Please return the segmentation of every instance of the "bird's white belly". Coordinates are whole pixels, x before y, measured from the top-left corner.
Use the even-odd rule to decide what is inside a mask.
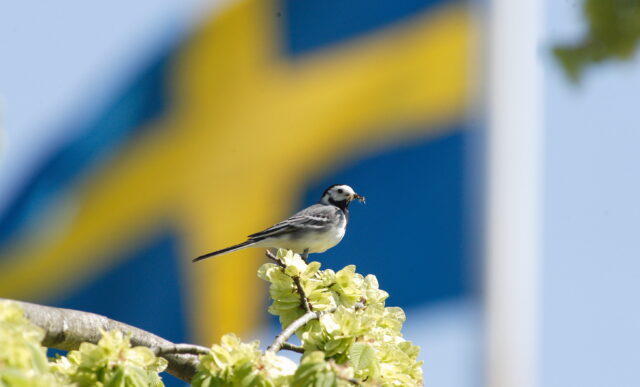
[[[302,238],[281,237],[279,238],[268,238],[253,246],[259,246],[288,249],[300,254],[304,252],[305,249],[309,249],[309,253],[321,253],[338,244],[344,237],[346,229],[345,227],[335,227],[322,232],[313,232]]]
[[[292,249],[296,252],[302,252],[306,248],[308,248],[310,253],[320,253],[325,251],[335,246],[341,241],[345,234],[345,228],[335,228],[335,229],[320,233],[317,234],[317,238],[310,239],[310,241],[307,241],[308,247],[298,246],[297,245],[297,249]]]

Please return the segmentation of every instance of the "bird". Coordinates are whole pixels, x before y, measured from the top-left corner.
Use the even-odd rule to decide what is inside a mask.
[[[344,236],[349,219],[349,206],[353,199],[365,203],[365,197],[356,193],[350,186],[343,184],[335,184],[326,188],[318,202],[298,212],[287,219],[259,232],[249,235],[244,242],[202,255],[192,260],[195,262],[250,247],[273,248],[280,248],[290,250],[301,255],[302,259],[306,261],[309,253],[322,253],[338,244]]]

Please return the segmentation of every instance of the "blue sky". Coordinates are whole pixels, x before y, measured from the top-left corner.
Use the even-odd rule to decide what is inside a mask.
[[[640,386],[637,366],[640,355],[640,311],[637,307],[637,296],[640,292],[639,232],[640,228],[640,166],[638,109],[640,98],[640,55],[628,62],[611,61],[590,68],[579,86],[571,85],[549,57],[545,62],[544,105],[545,139],[543,261],[542,374],[541,386],[550,387],[573,385],[586,386]],[[547,22],[545,43],[573,41],[585,31],[576,1],[547,0]]]

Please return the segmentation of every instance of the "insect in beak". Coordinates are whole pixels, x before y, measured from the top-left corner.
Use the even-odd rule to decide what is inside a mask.
[[[356,199],[362,203],[365,203],[365,197],[361,195],[357,194],[354,194],[353,199]]]

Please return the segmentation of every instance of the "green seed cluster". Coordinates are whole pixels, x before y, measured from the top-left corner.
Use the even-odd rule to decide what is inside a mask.
[[[196,385],[211,386],[348,386],[356,384],[368,386],[422,386],[421,362],[417,360],[419,348],[402,337],[401,329],[406,317],[401,308],[384,306],[389,293],[379,289],[376,277],[372,275],[364,276],[355,272],[355,266],[350,265],[337,272],[329,269],[322,270],[319,262],[304,263],[300,256],[289,251],[281,250],[276,254],[280,264],[270,263],[262,265],[257,274],[260,278],[270,283],[269,291],[272,301],[268,312],[279,317],[283,329],[306,313],[301,294],[305,295],[313,312],[321,312],[319,317],[302,326],[296,333],[302,344],[304,352],[299,366],[292,365],[286,358],[268,352],[262,353],[258,348],[259,343],[243,344],[234,336],[224,336],[221,345],[214,345],[209,355],[203,356],[200,371],[194,380],[207,381]]]
[[[63,375],[68,382],[75,386],[109,386],[136,387],[151,386],[158,387],[164,385],[158,373],[167,368],[167,360],[155,356],[149,348],[140,346],[132,348],[129,336],[119,331],[103,332],[99,344],[82,343],[78,350],[69,352],[66,357],[59,357],[52,366],[53,371]]]
[[[232,334],[223,335],[220,345],[213,345],[209,353],[200,357],[199,371],[192,380],[192,385],[197,387],[230,386],[274,387],[283,386],[288,386],[291,378],[296,369],[296,364],[289,359],[270,352],[264,353],[259,350],[259,342],[244,343],[236,336]]]

